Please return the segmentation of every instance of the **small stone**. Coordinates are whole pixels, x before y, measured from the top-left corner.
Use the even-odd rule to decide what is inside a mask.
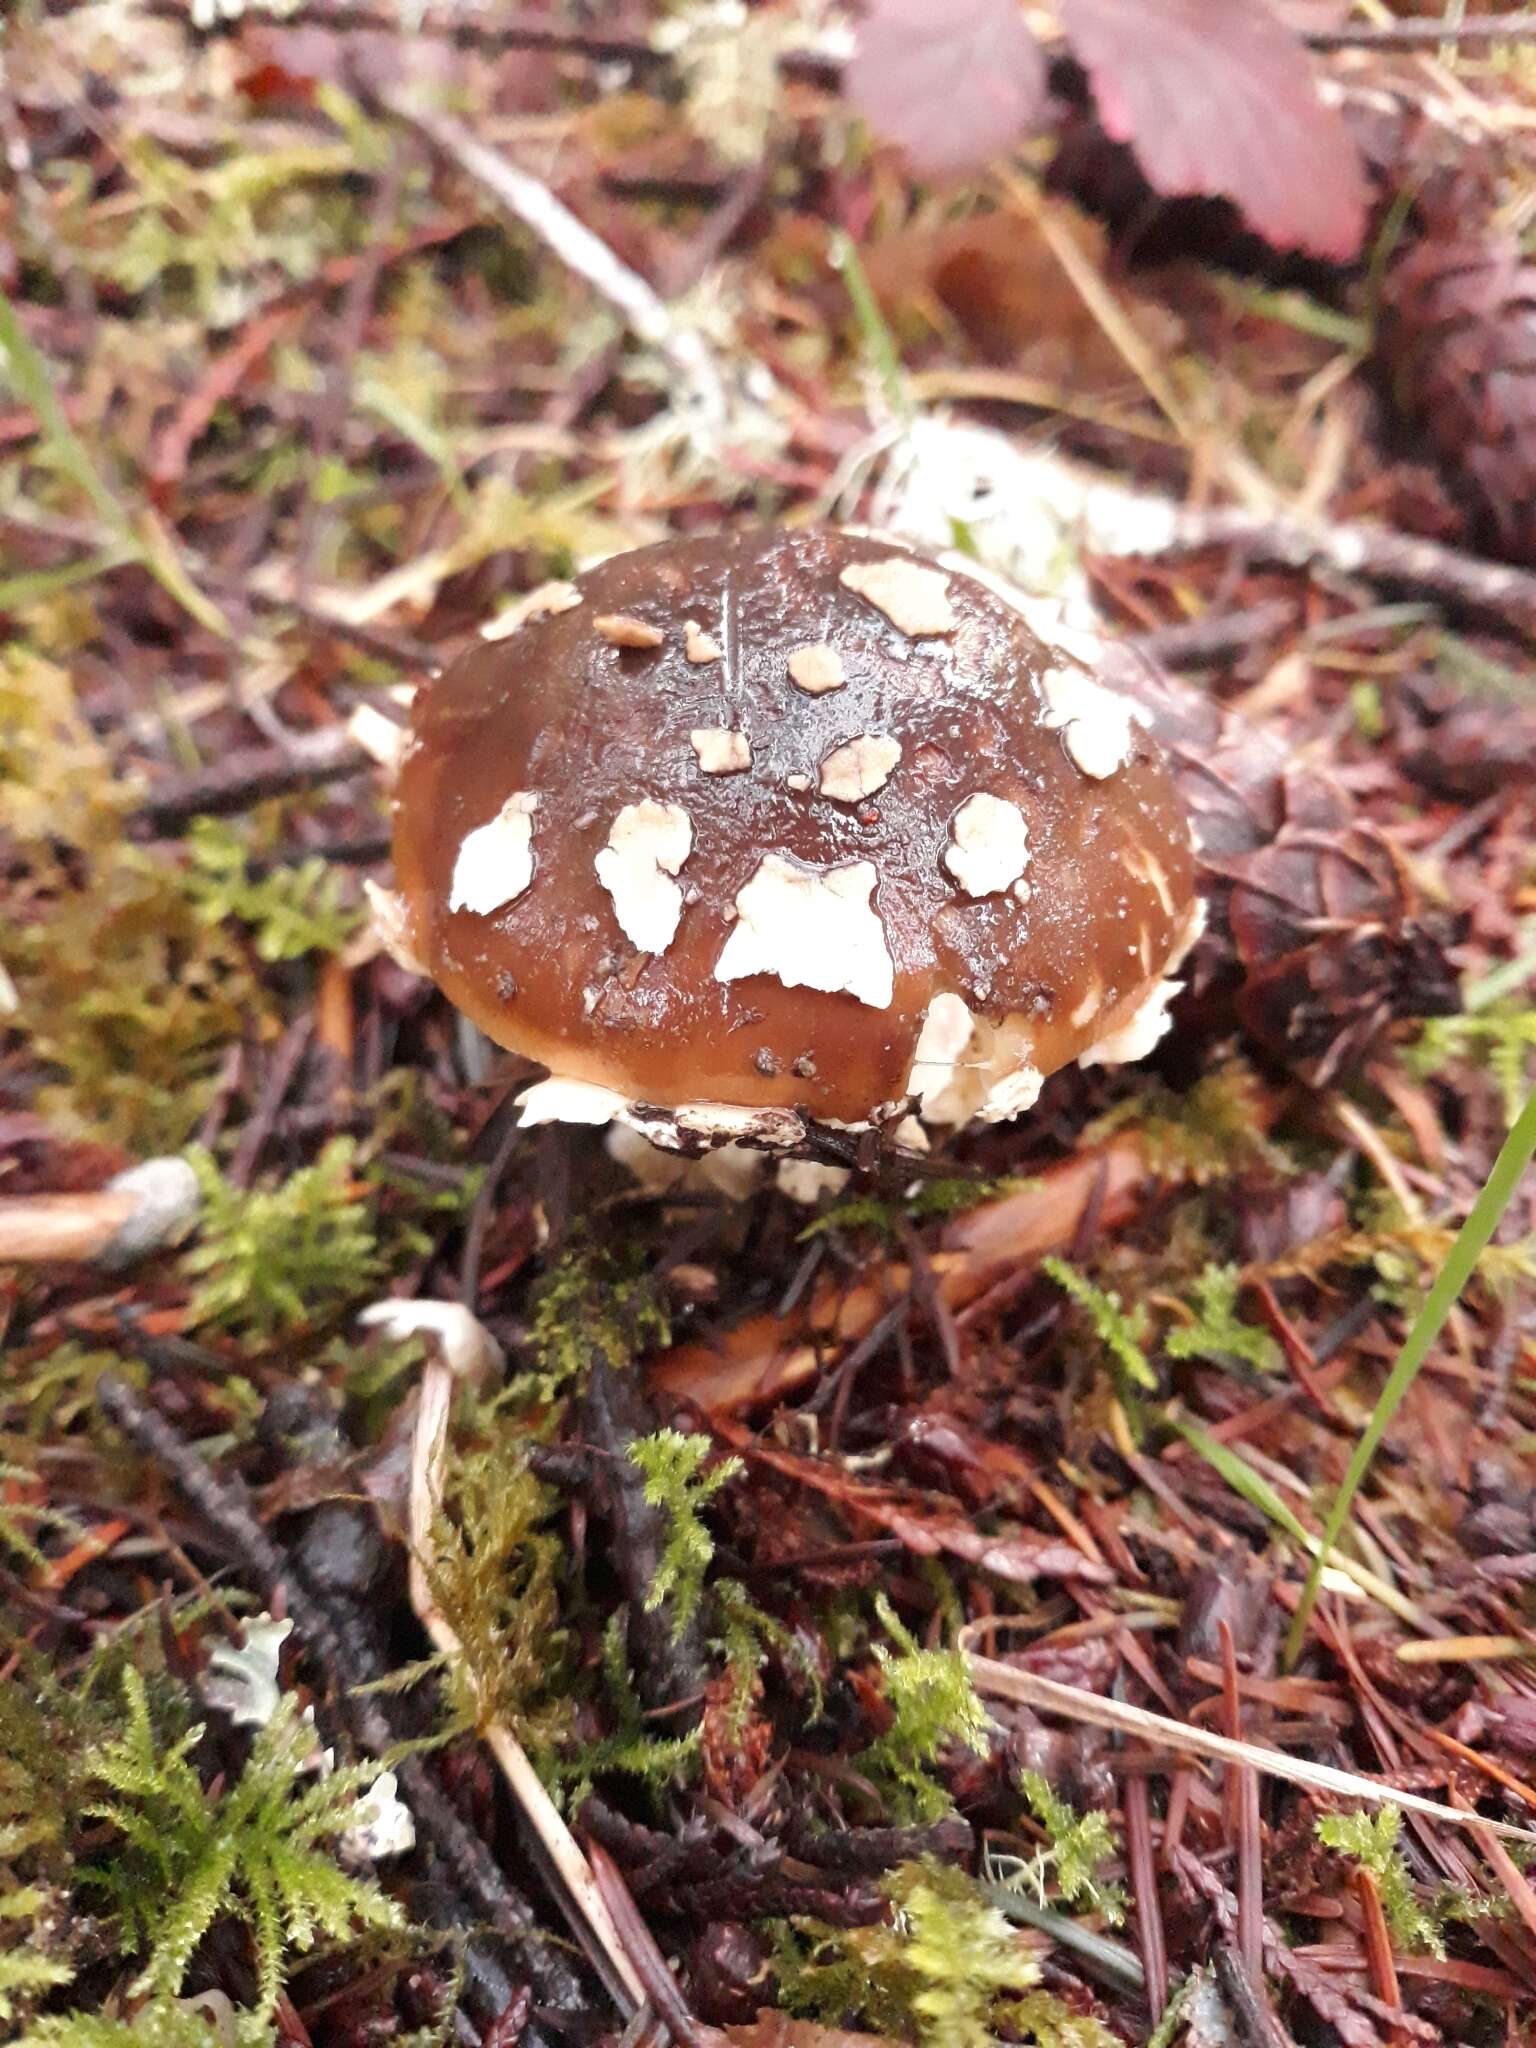
[[[801,773],[792,773],[786,777],[786,785],[792,792],[803,793],[811,788],[811,779],[808,775]]]
[[[900,556],[874,562],[851,564],[841,572],[839,582],[882,612],[900,632],[910,637],[944,635],[954,632],[957,622],[948,594],[948,577],[940,571],[926,567]]]
[[[601,638],[613,645],[626,649],[647,650],[658,648],[663,644],[665,636],[661,629],[626,614],[599,615],[593,622],[594,628]]]
[[[687,661],[693,664],[702,664],[722,659],[722,651],[716,641],[694,619],[685,620],[684,635],[684,650]]]
[[[834,647],[826,643],[814,643],[797,649],[788,657],[788,670],[793,683],[807,694],[818,696],[843,687],[846,679],[841,658]]]

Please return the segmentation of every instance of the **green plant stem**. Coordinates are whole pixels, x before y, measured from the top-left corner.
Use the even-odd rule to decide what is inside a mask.
[[[889,326],[882,313],[852,238],[841,230],[833,237],[831,257],[848,290],[864,349],[878,377],[887,406],[894,419],[906,423],[912,416],[912,407],[907,393],[899,351]]]
[[[1382,1439],[1513,1198],[1517,1185],[1536,1154],[1536,1095],[1533,1091],[1510,1131],[1479,1194],[1417,1316],[1360,1439],[1327,1518],[1319,1550],[1310,1569],[1286,1642],[1285,1665],[1290,1668],[1299,1656],[1318,1593],[1324,1562],[1335,1548],[1355,1496]]]

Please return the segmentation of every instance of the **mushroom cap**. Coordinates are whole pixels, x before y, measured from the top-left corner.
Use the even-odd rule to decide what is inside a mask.
[[[914,1093],[939,1120],[1005,1116],[1029,1105],[1041,1077],[1077,1057],[1139,1057],[1164,1021],[1165,981],[1196,929],[1190,825],[1169,772],[1128,699],[1094,682],[1091,660],[1042,638],[1017,607],[973,573],[869,534],[814,527],[681,538],[604,560],[505,638],[475,646],[417,694],[397,788],[394,845],[404,940],[441,987],[491,1038],[571,1079],[665,1108],[702,1103],[786,1109],[854,1126],[885,1116]]]

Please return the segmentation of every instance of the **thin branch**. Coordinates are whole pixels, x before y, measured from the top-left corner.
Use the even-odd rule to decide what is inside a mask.
[[[1303,39],[1311,48],[1321,51],[1356,48],[1382,50],[1434,49],[1446,44],[1536,41],[1536,21],[1527,10],[1449,23],[1430,20],[1379,25],[1355,24],[1333,29],[1306,32]]]
[[[1422,1796],[1355,1773],[1297,1758],[1252,1742],[1233,1739],[1106,1696],[1044,1678],[1020,1668],[968,1652],[967,1664],[976,1689],[984,1695],[1007,1699],[1079,1724],[1136,1736],[1165,1749],[1239,1766],[1299,1785],[1381,1805],[1391,1804],[1462,1830],[1485,1827],[1502,1837],[1536,1846],[1536,1831],[1509,1823],[1487,1821]]]
[[[1326,524],[1281,515],[1271,516],[1233,507],[1206,511],[1176,511],[1162,541],[1143,534],[1132,545],[1111,545],[1102,552],[1152,556],[1190,552],[1209,546],[1228,545],[1244,549],[1251,558],[1429,591],[1458,607],[1486,610],[1516,623],[1528,637],[1536,632],[1536,572],[1487,560],[1438,543],[1367,523]]]
[[[564,25],[547,14],[496,7],[483,10],[458,4],[427,9],[410,29],[415,39],[448,41],[457,47],[495,54],[515,49],[538,50],[575,55],[595,61],[661,65],[669,60],[648,41],[643,25]],[[281,27],[303,26],[336,33],[359,32],[400,36],[402,25],[398,8],[366,5],[366,0],[304,0],[298,8],[267,9],[257,2],[246,9],[247,17],[268,18]],[[187,0],[147,0],[147,13],[184,24],[188,17]]]
[[[175,831],[191,818],[239,812],[271,797],[314,788],[372,768],[371,759],[353,739],[346,725],[340,723],[297,738],[289,748],[257,747],[236,750],[196,772],[158,780],[137,813],[157,832]]]
[[[455,117],[425,108],[403,93],[388,88],[378,94],[379,104],[534,234],[617,311],[640,340],[660,354],[684,382],[705,424],[722,427],[728,418],[728,402],[717,364],[700,336],[679,322],[653,287],[619,259],[597,235],[544,184],[477,139],[471,130]]]

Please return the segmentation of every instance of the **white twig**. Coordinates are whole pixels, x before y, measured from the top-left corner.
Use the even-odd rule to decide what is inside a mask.
[[[1381,1805],[1390,1804],[1466,1831],[1485,1829],[1498,1836],[1536,1845],[1536,1832],[1511,1824],[1491,1821],[1370,1778],[1189,1725],[1133,1705],[1045,1678],[970,1652],[966,1659],[975,1688],[983,1694],[1007,1699],[1084,1724],[1135,1736],[1178,1752],[1242,1766],[1310,1788]]]
[[[469,1311],[440,1303],[388,1302],[366,1311],[364,1319],[399,1335],[425,1330],[441,1343],[423,1369],[413,1440],[409,1499],[410,1595],[412,1607],[435,1648],[451,1662],[463,1659],[462,1641],[438,1607],[429,1582],[435,1554],[435,1521],[441,1507],[450,1411],[456,1378],[479,1382],[499,1361],[499,1350]],[[646,2003],[646,1993],[622,1943],[585,1856],[512,1731],[494,1719],[481,1724],[478,1732],[496,1759],[512,1793],[539,1838],[614,1977],[637,2011]]]
[[[184,1158],[171,1156],[147,1161],[119,1175],[99,1191],[64,1194],[40,1194],[0,1199],[0,1263],[84,1261],[110,1271],[121,1270],[172,1242],[196,1218],[202,1199],[195,1172]]]

